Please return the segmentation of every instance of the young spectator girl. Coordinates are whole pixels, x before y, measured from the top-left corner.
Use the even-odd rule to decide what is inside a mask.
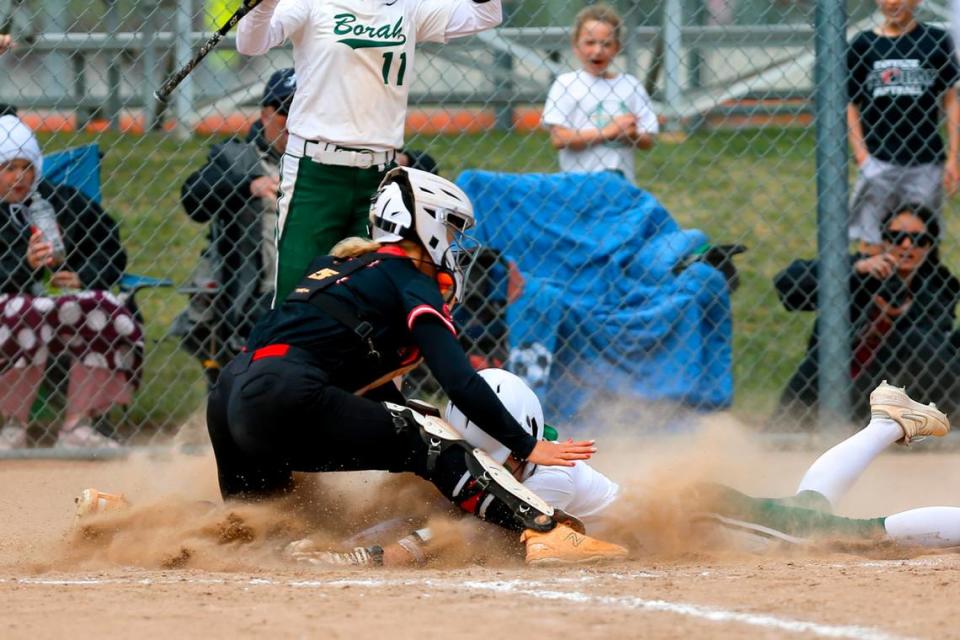
[[[567,172],[617,171],[633,183],[634,177],[634,148],[649,149],[653,146],[658,129],[658,122],[649,97],[639,80],[632,75],[611,71],[610,66],[621,48],[622,25],[620,16],[611,8],[602,4],[587,6],[577,14],[572,35],[573,50],[581,65],[581,70],[560,75],[550,89],[543,115],[544,124],[549,127],[552,145],[558,149],[561,170]]]

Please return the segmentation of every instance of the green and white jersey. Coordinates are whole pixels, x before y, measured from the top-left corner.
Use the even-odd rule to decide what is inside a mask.
[[[292,134],[308,140],[322,140],[344,146],[383,151],[402,147],[408,96],[414,73],[415,43],[420,42],[443,42],[452,37],[467,35],[498,25],[501,19],[500,0],[478,3],[467,0],[279,0],[266,0],[239,23],[236,46],[240,53],[251,55],[261,54],[289,39],[292,43],[297,86],[287,125]]]

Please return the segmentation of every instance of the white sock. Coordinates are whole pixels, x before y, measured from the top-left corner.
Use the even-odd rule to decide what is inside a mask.
[[[797,488],[797,493],[804,491],[814,491],[820,493],[834,506],[845,494],[878,454],[904,436],[903,431],[896,421],[885,417],[873,417],[865,428],[822,454],[809,468]]]
[[[927,547],[946,547],[960,545],[960,508],[939,506],[919,508],[903,512],[886,517],[884,523],[887,534],[892,540],[916,544]]]

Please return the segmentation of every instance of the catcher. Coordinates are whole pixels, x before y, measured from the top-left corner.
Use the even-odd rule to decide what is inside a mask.
[[[410,409],[392,380],[426,360],[435,378],[466,416],[504,444],[515,458],[532,464],[570,466],[597,451],[592,441],[555,443],[535,438],[516,421],[471,366],[457,341],[447,304],[462,298],[463,277],[455,253],[469,241],[465,234],[475,223],[471,202],[456,185],[436,175],[400,166],[387,173],[372,204],[369,217],[372,241],[352,237],[339,243],[329,256],[318,257],[285,302],[262,318],[251,333],[245,351],[227,365],[209,397],[206,417],[216,459],[221,493],[225,500],[258,500],[288,493],[295,472],[378,470],[413,473],[432,482],[449,501],[487,521],[521,534],[528,547],[553,560],[575,562],[586,556],[621,555],[622,549],[573,532],[562,515],[517,481],[486,453],[471,446],[441,420]]]

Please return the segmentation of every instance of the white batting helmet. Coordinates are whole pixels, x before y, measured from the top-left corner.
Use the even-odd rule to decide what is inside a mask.
[[[543,440],[545,427],[542,407],[535,393],[518,376],[503,369],[489,368],[478,373],[495,392],[506,409],[521,425],[526,431],[538,440]],[[468,443],[487,452],[496,462],[504,463],[510,455],[510,450],[466,418],[462,411],[449,402],[444,411],[444,419],[453,426]],[[527,464],[521,474],[520,481],[524,480],[532,474],[537,465]]]
[[[387,173],[373,199],[369,217],[371,238],[375,241],[389,243],[406,239],[421,242],[437,269],[448,272],[454,279],[454,296],[462,301],[463,275],[452,244],[463,250],[462,235],[476,223],[472,205],[466,194],[452,182],[429,172],[405,167],[396,167]]]

